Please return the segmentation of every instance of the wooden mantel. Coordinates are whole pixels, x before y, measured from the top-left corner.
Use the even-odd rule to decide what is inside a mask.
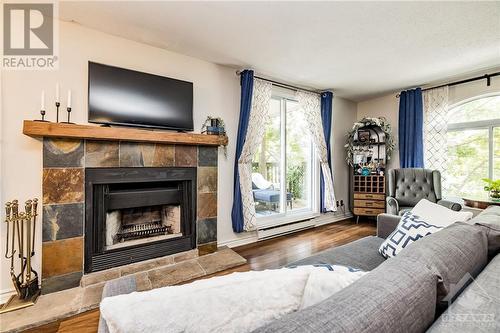
[[[223,136],[188,133],[182,133],[159,130],[143,129],[120,127],[104,127],[93,125],[85,125],[61,123],[30,121],[25,119],[23,126],[23,134],[36,138],[43,137],[83,139],[117,141],[150,142],[172,144],[211,146],[228,145],[228,140],[227,136]]]

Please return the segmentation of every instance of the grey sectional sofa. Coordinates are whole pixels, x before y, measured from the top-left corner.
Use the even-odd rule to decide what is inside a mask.
[[[397,225],[399,217],[386,214],[378,215],[377,236],[367,237],[340,247],[331,249],[292,264],[296,265],[321,263],[346,265],[371,270],[371,272],[326,300],[312,307],[288,315],[266,326],[260,328],[254,333],[295,332],[426,332],[500,332],[500,207],[490,207],[467,223],[456,223],[437,233],[428,236],[410,245],[396,257],[386,260],[378,253],[378,247]]]
[[[490,207],[468,223],[456,223],[435,234],[426,237],[410,245],[396,257],[386,260],[378,252],[379,246],[394,229],[400,220],[398,216],[383,214],[378,217],[377,236],[369,236],[346,245],[324,251],[308,258],[295,262],[290,266],[314,264],[338,264],[363,269],[371,272],[319,304],[285,316],[255,331],[255,333],[293,332],[426,332],[500,332],[500,207]],[[107,284],[104,297],[133,290],[133,282],[128,280],[116,280]],[[105,322],[101,322],[100,332],[106,332]]]

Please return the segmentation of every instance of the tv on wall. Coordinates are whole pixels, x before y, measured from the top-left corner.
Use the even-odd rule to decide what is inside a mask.
[[[193,83],[156,75],[90,62],[89,63],[88,94],[88,121],[92,123],[121,125],[193,131]]]

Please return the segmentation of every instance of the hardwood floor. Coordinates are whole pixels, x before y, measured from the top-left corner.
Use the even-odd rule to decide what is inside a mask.
[[[339,246],[367,236],[375,234],[376,229],[374,221],[362,221],[357,225],[352,219],[328,225],[247,245],[232,249],[248,260],[247,264],[238,267],[213,274],[205,277],[225,275],[234,272],[240,272],[252,270],[260,270],[278,268],[331,247]],[[96,309],[59,321],[26,331],[32,333],[74,332],[81,333],[96,332],[99,319],[99,311]]]

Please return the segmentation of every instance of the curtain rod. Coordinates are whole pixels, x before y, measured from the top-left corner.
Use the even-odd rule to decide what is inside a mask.
[[[453,86],[467,83],[484,79],[488,80],[487,81],[487,86],[491,86],[491,78],[500,75],[500,72],[496,72],[491,74],[487,74],[480,76],[474,77],[462,80],[452,82],[436,86],[423,89],[421,91],[425,91],[433,89],[440,88],[448,86]],[[396,97],[399,98],[400,94],[397,94]]]
[[[316,94],[321,95],[322,92],[315,91],[302,88],[284,83],[280,82],[254,75],[254,79],[255,78],[272,83],[273,85],[281,87],[286,89],[293,90],[297,91],[298,90],[304,91]],[[238,70],[236,73],[237,75],[241,75],[242,72]]]

